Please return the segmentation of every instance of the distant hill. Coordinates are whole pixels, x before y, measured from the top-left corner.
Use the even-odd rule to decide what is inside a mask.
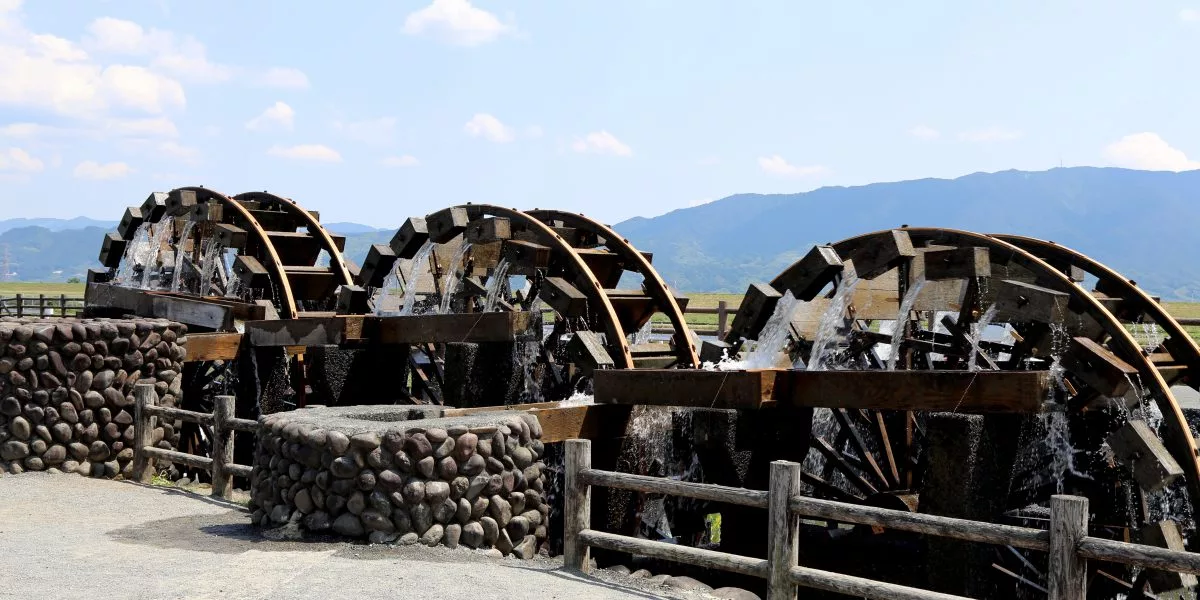
[[[0,234],[13,229],[28,227],[41,227],[51,231],[77,230],[92,227],[110,228],[116,225],[117,221],[104,221],[92,219],[85,217],[77,217],[70,219],[42,218],[19,218],[0,220]]]
[[[927,179],[852,187],[828,187],[801,194],[741,194],[652,218],[633,218],[615,226],[639,248],[654,252],[654,265],[672,286],[683,291],[743,291],[750,282],[768,280],[816,244],[832,242],[861,233],[903,225],[952,227],[984,232],[1014,233],[1054,240],[1084,252],[1138,281],[1141,286],[1168,299],[1200,299],[1200,171],[1177,173],[1079,167],[1037,172],[978,173],[951,180]],[[70,223],[98,223],[87,219],[34,219],[19,227],[4,227],[18,220],[0,221],[0,258],[6,245],[18,279],[32,281],[64,281],[95,265],[103,235],[114,223],[99,222],[103,227],[68,228]],[[371,243],[388,243],[394,231],[352,223],[331,223],[326,226],[347,238],[345,256],[360,265]]]
[[[1200,170],[1180,173],[1082,167],[1036,172],[1011,171],[973,174],[951,180],[928,179],[850,187],[827,187],[805,193],[772,195],[739,194],[696,207],[677,210],[655,218],[632,218],[614,226],[640,249],[654,251],[654,264],[673,287],[686,291],[743,291],[750,282],[768,280],[816,244],[832,242],[857,234],[904,225],[959,228],[982,232],[1013,233],[1053,240],[1081,251],[1138,281],[1141,286],[1168,299],[1200,299]]]

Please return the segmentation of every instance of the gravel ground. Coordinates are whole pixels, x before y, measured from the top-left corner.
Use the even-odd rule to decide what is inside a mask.
[[[466,549],[356,545],[329,540],[270,540],[249,525],[243,507],[178,489],[46,473],[27,473],[16,476],[0,476],[0,598],[42,597],[68,599],[251,598],[256,599],[337,598],[560,598],[569,599],[702,598],[601,571],[596,577],[584,577],[563,571],[558,559],[497,559]]]

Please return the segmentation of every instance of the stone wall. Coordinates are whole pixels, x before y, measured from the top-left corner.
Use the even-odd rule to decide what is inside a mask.
[[[137,319],[11,318],[0,318],[0,472],[18,473],[51,469],[100,477],[127,475],[132,463],[134,431],[134,385],[140,382],[154,383],[161,406],[175,406],[180,395],[182,361],[186,354],[186,325],[161,320]],[[152,433],[152,442],[170,450],[179,442],[178,423],[161,423]]]
[[[366,538],[375,543],[398,543],[491,548],[526,559],[534,556],[546,541],[549,509],[540,425],[534,415],[496,412],[449,418],[424,418],[437,415],[442,407],[353,406],[309,408],[263,416],[251,482],[253,521],[264,527],[285,526],[313,532],[331,532],[351,538]]]

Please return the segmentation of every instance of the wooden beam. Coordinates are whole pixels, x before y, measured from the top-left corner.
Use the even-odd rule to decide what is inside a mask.
[[[407,219],[390,241],[390,246],[396,256],[403,259],[410,259],[414,257],[420,248],[429,238],[429,234],[425,218],[412,217]]]
[[[186,351],[185,362],[195,362],[221,360],[235,360],[238,356],[238,352],[243,336],[239,333],[192,333],[186,336],[187,342],[185,346]]]
[[[754,409],[775,404],[798,406],[856,409],[954,411],[965,413],[1040,413],[1052,379],[1046,371],[973,372],[963,371],[799,371],[792,370],[696,371],[646,369],[597,371],[594,375],[596,403],[605,403]]]
[[[379,317],[374,325],[378,333],[377,342],[387,344],[440,343],[474,343],[526,341],[540,336],[540,320],[534,318],[534,313],[519,311],[464,314],[439,314],[387,317]]]
[[[576,317],[586,315],[587,305],[587,297],[576,287],[560,277],[548,277],[543,281],[539,295],[540,299],[561,315],[565,317]]]
[[[244,325],[244,334],[247,343],[253,347],[321,346],[341,344],[345,338],[345,319],[334,317],[326,318],[309,318],[285,320],[269,320],[247,321]]]
[[[773,281],[773,287],[781,292],[790,290],[796,298],[805,301],[810,301],[830,282],[835,274],[843,270],[844,264],[836,251],[831,246],[815,246],[803,257]]]
[[[931,280],[958,279],[972,277],[983,277],[991,275],[991,266],[988,249],[983,247],[959,247],[950,249],[931,251],[923,253],[924,257],[925,279]]]
[[[470,219],[466,207],[450,207],[426,216],[425,221],[428,229],[429,239],[439,244],[446,243],[465,230]]]
[[[491,217],[478,219],[471,221],[464,232],[464,240],[472,244],[481,243],[487,243],[511,239],[512,235],[510,220],[505,217]]]
[[[757,334],[769,319],[782,296],[780,292],[770,285],[761,283],[751,283],[735,315],[726,338],[731,341],[735,341],[740,337]]]
[[[189,325],[219,331],[228,331],[233,328],[234,312],[232,307],[198,298],[180,297],[118,286],[106,283],[90,283],[85,293],[86,308],[93,310],[113,309],[143,317],[168,319]]]

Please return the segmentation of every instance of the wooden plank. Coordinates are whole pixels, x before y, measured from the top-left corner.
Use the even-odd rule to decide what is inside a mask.
[[[438,244],[446,243],[465,230],[470,220],[467,209],[463,207],[450,207],[428,215],[423,219],[427,227],[429,239]]]
[[[737,487],[732,487],[703,483],[683,481],[662,477],[657,477],[590,469],[580,472],[584,484],[627,490],[649,494],[662,494],[733,505],[768,509],[769,501],[768,492]]]
[[[1148,524],[1138,532],[1138,538],[1141,543],[1150,546],[1160,547],[1181,552],[1186,551],[1184,541],[1178,526],[1174,521],[1166,520],[1156,523]],[[1159,570],[1154,570],[1149,575],[1149,580],[1153,590],[1160,593],[1184,589],[1191,589],[1197,586],[1197,576],[1190,574]]]
[[[638,369],[634,370],[598,370],[593,375],[595,402],[611,404],[703,407],[718,409],[755,409],[772,400],[777,370],[713,371],[666,369]]]
[[[563,317],[573,317],[582,316],[586,313],[588,302],[585,294],[561,277],[548,277],[543,282],[539,294],[539,298]]]
[[[1055,495],[1050,498],[1050,541],[1048,579],[1049,600],[1084,600],[1087,596],[1087,560],[1078,555],[1076,548],[1080,540],[1088,536],[1088,498],[1060,495]]]
[[[544,269],[549,266],[551,253],[550,248],[540,244],[512,239],[502,242],[501,252],[502,256],[507,259],[510,265],[509,274],[516,274],[531,275],[538,269]]]
[[[242,333],[191,333],[187,335],[185,347],[186,351],[185,362],[195,362],[221,360],[233,360],[237,358],[242,338]]]
[[[490,217],[471,221],[464,232],[465,241],[473,244],[480,243],[487,243],[505,240],[512,237],[511,225],[509,219],[505,217]]]
[[[1062,366],[1069,373],[1104,396],[1112,398],[1122,398],[1130,391],[1132,378],[1139,374],[1136,369],[1104,347],[1089,338],[1080,336],[1072,339],[1069,351],[1065,353],[1062,359]]]
[[[1069,297],[1066,293],[1024,282],[1006,279],[991,283],[995,294],[994,306],[997,310],[994,322],[1027,322],[1054,323],[1061,322],[1067,313]]]
[[[1117,462],[1128,465],[1139,485],[1146,491],[1152,492],[1162,489],[1184,474],[1177,461],[1172,457],[1163,444],[1144,421],[1132,420],[1111,434],[1107,440]]]
[[[799,406],[856,409],[947,411],[966,413],[1041,413],[1051,385],[1051,375],[1045,371],[802,371],[786,370],[776,373],[774,384],[774,398],[778,403]]]
[[[393,271],[398,257],[391,247],[385,244],[373,244],[369,249],[362,266],[356,279],[361,286],[368,287],[382,287],[386,279]]]
[[[248,234],[246,230],[231,224],[219,223],[214,227],[214,234],[219,244],[227,248],[245,249],[248,239]]]
[[[579,539],[579,534],[591,527],[591,485],[580,475],[591,468],[591,441],[584,439],[572,439],[565,442],[564,513],[564,543],[563,560],[566,568],[586,573],[591,569],[588,547]]]
[[[752,283],[748,288],[735,315],[726,338],[733,342],[740,337],[755,336],[766,324],[782,296],[780,292],[770,285],[761,283]]]
[[[234,319],[233,311],[230,307],[197,299],[165,295],[103,283],[92,283],[87,286],[85,301],[89,309],[110,309],[120,312],[126,312],[139,316],[153,318],[163,318],[194,326],[220,331],[232,329]]]
[[[865,280],[873,279],[916,255],[908,232],[903,230],[892,230],[886,235],[870,237],[870,243],[851,249],[835,248],[844,260],[852,260],[857,276]]]
[[[233,271],[234,275],[239,278],[246,287],[255,289],[267,287],[270,283],[270,275],[268,271],[257,258],[247,255],[240,255],[234,260]]]
[[[983,247],[959,247],[948,249],[931,251],[923,253],[924,257],[925,278],[930,281],[950,279],[959,279],[973,277],[987,277],[991,275],[991,265],[988,249]]]
[[[537,338],[542,332],[535,325],[541,323],[531,312],[517,311],[465,314],[439,314],[387,317],[378,317],[376,325],[378,333],[377,342],[386,344],[447,343],[465,342],[471,343],[524,341]]]
[[[774,288],[781,293],[790,290],[797,299],[808,301],[814,298],[833,278],[838,273],[844,269],[844,263],[835,250],[829,246],[815,246],[802,258],[786,270],[772,282]]]
[[[244,325],[244,335],[246,342],[253,347],[325,346],[341,344],[345,338],[345,320],[337,317],[318,317],[287,320],[269,320],[247,321]]]
[[[706,568],[723,570],[761,578],[765,578],[767,573],[767,560],[758,559],[680,545],[622,536],[588,529],[579,533],[579,539],[588,546],[688,564]]]
[[[390,241],[390,246],[396,256],[402,259],[412,259],[417,253],[420,248],[430,237],[425,219],[417,217],[410,217],[402,225]]]

